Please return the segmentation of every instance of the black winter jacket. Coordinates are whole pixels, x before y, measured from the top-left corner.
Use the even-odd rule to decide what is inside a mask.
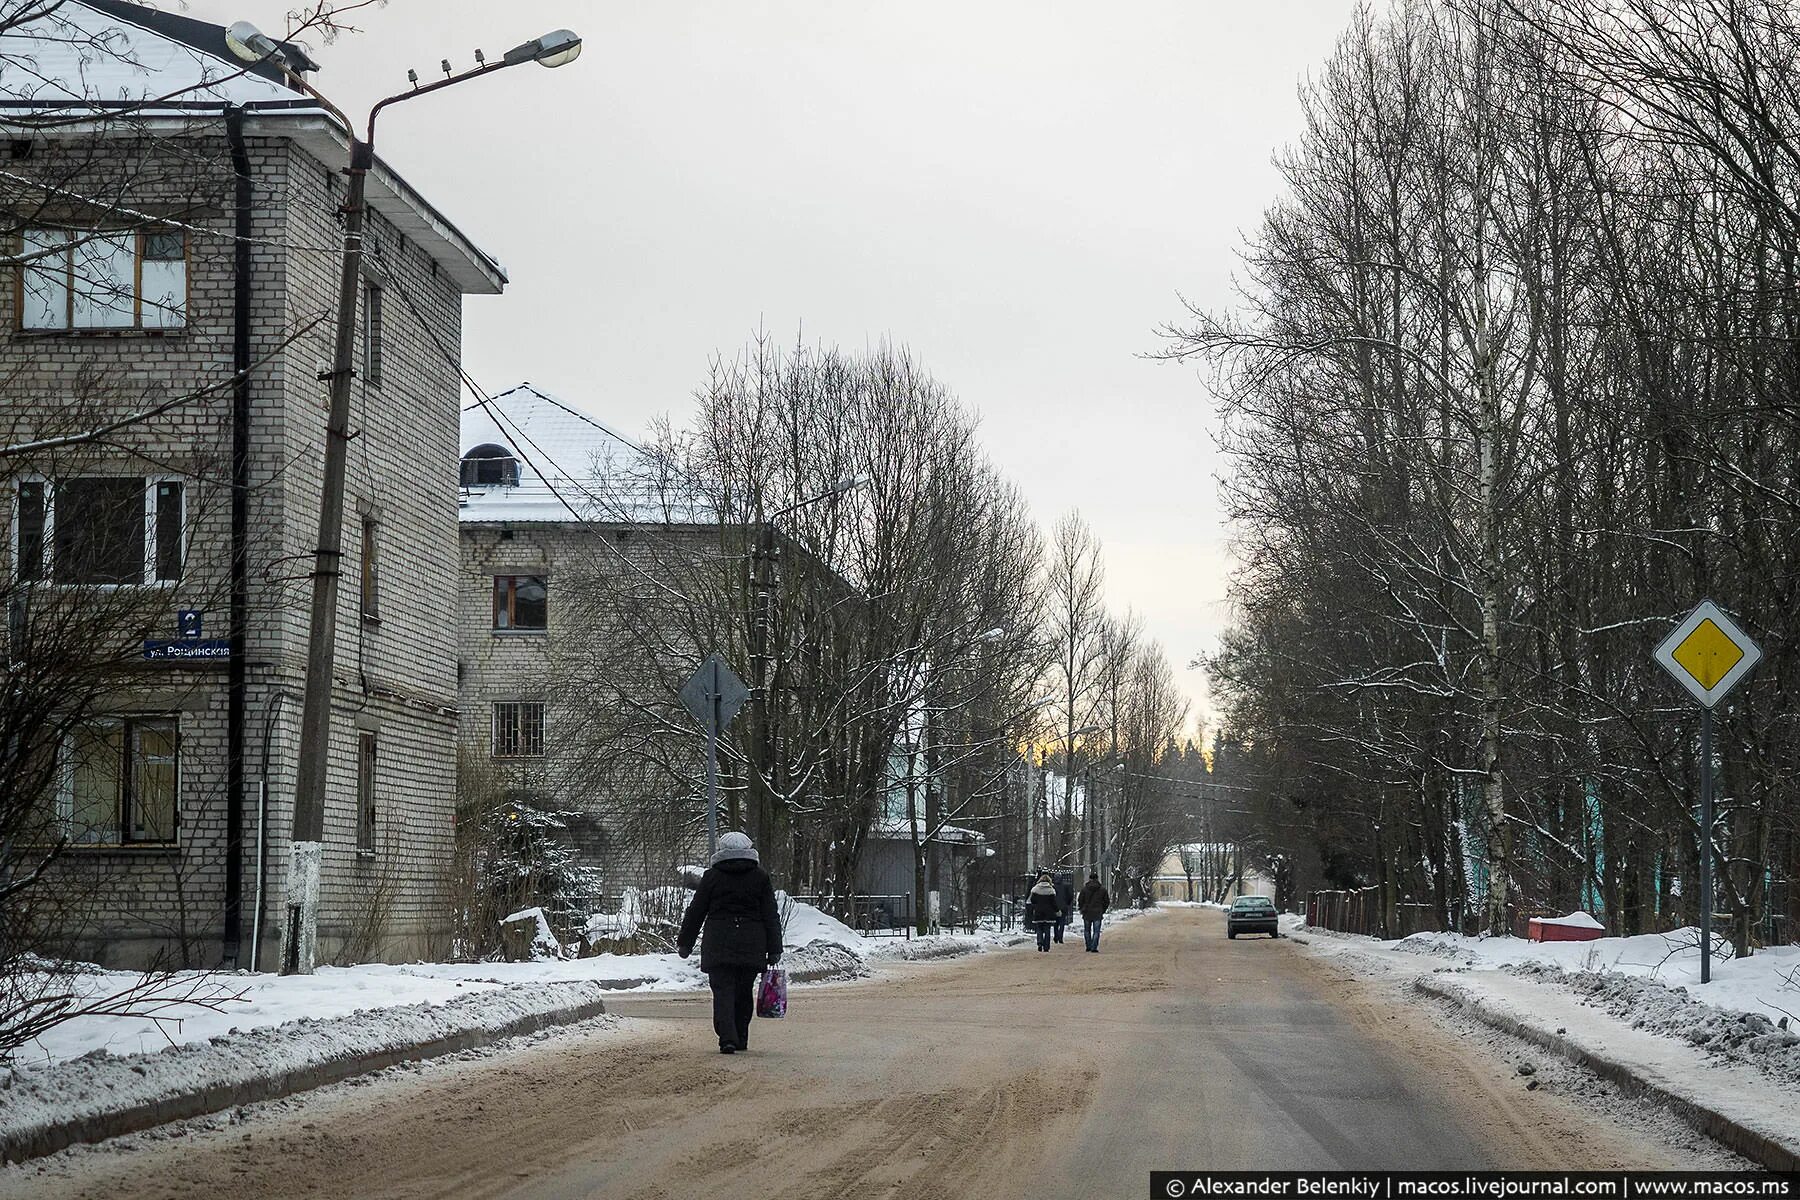
[[[1041,891],[1034,887],[1028,897],[1028,919],[1033,923],[1052,923],[1060,919],[1063,911],[1061,901],[1053,889]]]
[[[1110,906],[1110,896],[1104,885],[1094,880],[1090,880],[1083,887],[1078,897],[1077,905],[1084,919],[1092,920],[1100,918]]]
[[[779,960],[782,950],[782,929],[771,878],[756,862],[748,859],[726,859],[706,871],[685,914],[678,938],[678,949],[685,958],[701,935],[701,968],[709,973],[723,967],[762,968]]]

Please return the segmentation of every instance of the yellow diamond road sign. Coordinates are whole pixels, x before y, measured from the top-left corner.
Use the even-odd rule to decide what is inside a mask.
[[[1726,696],[1760,659],[1763,654],[1755,642],[1709,599],[1701,603],[1672,631],[1655,652],[1656,660],[1703,705],[1711,709]]]

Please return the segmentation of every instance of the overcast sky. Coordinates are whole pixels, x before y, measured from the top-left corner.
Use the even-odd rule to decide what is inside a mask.
[[[352,113],[404,86],[408,66],[430,79],[445,56],[458,68],[557,26],[585,37],[583,57],[564,69],[521,68],[397,108],[382,118],[379,151],[510,271],[507,294],[468,300],[464,360],[489,391],[527,380],[633,433],[658,413],[686,414],[713,352],[738,348],[755,328],[855,348],[885,337],[904,344],[979,413],[992,457],[1025,488],[1043,525],[1078,507],[1105,543],[1110,605],[1140,611],[1198,703],[1205,702],[1201,674],[1184,669],[1221,629],[1228,558],[1216,495],[1211,399],[1194,369],[1144,360],[1158,323],[1181,315],[1178,293],[1210,307],[1227,301],[1236,247],[1277,191],[1270,155],[1298,131],[1297,82],[1320,62],[1349,18],[1354,0],[1163,0],[1101,4],[1043,0],[577,3],[572,0],[393,0],[356,14],[362,32],[315,48],[318,86]],[[189,0],[189,14],[222,22],[246,18],[275,34],[295,0]]]

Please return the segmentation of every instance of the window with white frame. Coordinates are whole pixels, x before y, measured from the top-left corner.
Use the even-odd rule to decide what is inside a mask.
[[[16,491],[13,528],[15,573],[18,581],[113,585],[173,582],[181,578],[185,554],[186,488],[181,480],[109,475],[19,481]]]
[[[544,704],[539,701],[509,701],[495,703],[493,707],[492,750],[494,758],[531,758],[544,756]]]
[[[178,720],[170,716],[125,716],[98,720],[79,727],[69,735],[58,814],[70,843],[79,845],[171,844],[176,840],[180,758]]]
[[[160,330],[183,328],[187,322],[188,286],[187,244],[184,232],[153,227],[138,230],[90,231],[30,228],[23,233],[18,312],[22,329],[42,331]]]

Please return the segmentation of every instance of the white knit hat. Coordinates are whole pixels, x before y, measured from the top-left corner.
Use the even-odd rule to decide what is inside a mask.
[[[721,836],[711,857],[711,864],[716,865],[729,859],[747,859],[753,862],[759,862],[758,853],[749,837],[741,832],[728,832]]]

